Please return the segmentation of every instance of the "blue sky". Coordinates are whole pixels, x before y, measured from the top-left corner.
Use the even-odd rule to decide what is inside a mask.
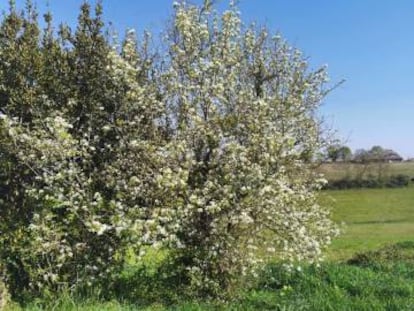
[[[329,95],[326,99],[321,111],[329,125],[337,130],[339,135],[352,149],[369,148],[374,145],[381,145],[395,150],[405,157],[414,157],[414,1],[410,0],[389,1],[359,0],[336,1],[324,0],[241,0],[239,5],[244,21],[248,22],[255,21],[281,33],[293,45],[299,48],[307,55],[315,68],[326,63],[333,83],[346,78],[346,83]],[[135,28],[139,33],[144,29],[156,31],[162,28],[171,11],[172,0],[103,0],[106,19],[113,22],[115,28],[121,33],[127,28]],[[55,20],[74,24],[82,0],[49,0],[49,6],[54,14]],[[45,8],[46,0],[36,0],[41,11]],[[227,6],[228,0],[218,0],[219,9]],[[7,9],[7,0],[0,0],[0,8]],[[17,0],[19,7],[25,1]],[[194,0],[196,4],[201,0]]]

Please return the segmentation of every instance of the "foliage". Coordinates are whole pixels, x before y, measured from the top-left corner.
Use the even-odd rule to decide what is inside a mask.
[[[381,162],[396,161],[400,161],[403,159],[402,158],[398,153],[391,149],[384,149],[383,147],[379,146],[373,146],[370,150],[366,150],[362,149],[356,150],[353,159],[353,161],[362,163],[373,162]]]
[[[401,174],[397,175],[394,175],[390,177],[388,181],[386,181],[386,186],[391,188],[408,186],[409,185],[411,181],[411,177],[407,175]]]
[[[25,52],[1,53],[2,63],[9,64],[15,57],[20,65],[33,63],[25,58],[37,50],[46,62],[39,65],[40,76],[34,77],[27,74],[28,69],[21,72],[8,68],[2,70],[2,87],[3,93],[1,127],[2,173],[3,208],[1,212],[2,222],[2,246],[1,257],[7,269],[7,281],[14,296],[23,297],[26,291],[43,295],[52,292],[77,285],[86,285],[107,279],[112,272],[122,268],[123,250],[127,243],[125,227],[119,224],[124,221],[122,206],[113,200],[114,196],[109,164],[114,162],[115,147],[125,148],[125,144],[111,145],[118,140],[113,124],[130,118],[131,104],[136,99],[128,91],[132,84],[122,79],[132,74],[123,68],[113,68],[121,58],[110,52],[110,47],[103,35],[99,4],[96,18],[90,17],[90,8],[86,3],[81,9],[78,28],[74,35],[63,26],[57,39],[50,34],[50,16],[48,16],[49,26],[39,45],[26,47],[24,34],[13,28],[28,24],[25,14],[18,15],[12,6],[10,16],[3,21],[3,30],[5,34],[13,33],[2,41],[5,51],[17,43],[23,42],[16,48]],[[35,87],[39,94],[30,89],[27,94],[20,91],[23,87],[21,81],[25,81],[29,88]],[[24,102],[29,102],[30,109],[21,111]],[[130,128],[129,133],[139,139],[138,133]],[[49,81],[53,81],[53,88],[49,87]],[[65,47],[70,41],[72,48]],[[41,84],[44,77],[48,83]],[[121,60],[121,65],[129,66]],[[115,103],[119,109],[114,110]]]
[[[185,151],[179,153],[179,167],[172,171],[177,181],[183,174],[187,182],[175,193],[181,202],[174,202],[174,208],[180,213],[181,223],[176,232],[177,240],[175,244],[177,260],[189,268],[191,281],[198,287],[206,286],[207,291],[227,287],[231,276],[237,276],[257,260],[255,250],[261,243],[269,243],[263,248],[276,253],[278,257],[308,259],[317,257],[320,251],[319,246],[327,242],[331,233],[323,212],[316,204],[315,198],[309,190],[319,188],[318,181],[302,159],[316,151],[315,147],[320,144],[319,128],[313,114],[324,94],[323,87],[326,78],[324,69],[308,73],[308,66],[299,52],[292,49],[278,36],[271,37],[265,30],[256,31],[252,26],[243,31],[237,10],[234,6],[220,17],[210,13],[209,5],[201,8],[183,5],[176,5],[175,22],[169,38],[170,43],[169,57],[165,60],[170,66],[161,77],[163,85],[167,85],[163,94],[169,119],[176,120],[169,130],[175,137],[175,146]],[[269,236],[269,231],[285,232]],[[166,178],[171,179],[169,170]]]
[[[409,186],[411,180],[410,176],[402,174],[392,175],[384,177],[380,179],[377,177],[357,178],[353,179],[346,177],[342,179],[333,180],[328,182],[324,187],[324,189],[328,189],[337,190],[344,189],[367,188],[396,188],[405,187]]]
[[[348,260],[347,263],[353,265],[365,267],[371,267],[375,268],[388,266],[402,261],[409,263],[414,264],[414,241],[405,241],[394,244],[385,246],[381,249],[358,253]]]
[[[214,12],[210,0],[199,7],[180,2],[174,5],[174,16],[162,49],[156,52],[147,33],[140,42],[130,30],[121,46],[112,45],[105,33],[100,3],[96,6],[94,16],[88,3],[82,5],[76,31],[62,25],[57,34],[53,33],[51,14],[46,14],[46,28],[42,33],[37,25],[36,13],[29,1],[26,10],[20,15],[12,4],[10,13],[2,19],[0,49],[0,109],[1,190],[4,194],[1,212],[0,258],[6,268],[6,280],[14,297],[53,295],[57,292],[111,285],[131,250],[140,259],[149,248],[167,249],[171,276],[177,276],[198,295],[216,296],[231,290],[242,275],[249,275],[260,266],[260,260],[269,256],[292,261],[299,260],[316,261],[337,231],[326,210],[316,202],[316,192],[325,183],[312,169],[310,160],[325,142],[316,112],[328,90],[325,68],[312,71],[300,52],[292,48],[278,35],[272,36],[264,29],[243,26],[237,7],[233,5],[221,15]],[[259,246],[265,253],[258,257]]]
[[[327,147],[327,158],[331,160],[333,162],[337,162],[338,160],[343,161],[350,161],[352,158],[352,153],[351,149],[347,146],[335,145],[331,145]]]

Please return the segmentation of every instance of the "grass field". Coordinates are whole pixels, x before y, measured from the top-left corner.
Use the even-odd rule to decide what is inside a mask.
[[[333,219],[339,223],[344,223],[342,235],[334,241],[328,252],[328,256],[331,260],[348,258],[357,252],[364,251],[377,248],[385,244],[390,243],[407,240],[414,240],[414,187],[390,189],[364,189],[329,191],[324,191],[321,196],[322,204],[332,205]]]

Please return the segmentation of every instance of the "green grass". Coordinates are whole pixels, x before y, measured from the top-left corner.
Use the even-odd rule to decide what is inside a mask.
[[[407,240],[414,240],[414,187],[409,188],[387,189],[364,189],[329,191],[324,191],[321,196],[321,203],[332,206],[333,219],[339,223],[344,223],[342,235],[334,241],[328,252],[329,259],[334,260],[347,258],[358,252],[377,248],[385,244],[390,243]]]
[[[369,189],[322,191],[320,199],[321,203],[332,207],[334,221],[344,223],[342,236],[334,240],[328,251],[328,260],[319,267],[303,265],[302,271],[295,270],[288,272],[278,264],[271,264],[252,288],[242,291],[229,302],[207,301],[194,301],[181,297],[182,289],[178,280],[163,280],[155,266],[161,263],[165,254],[159,253],[149,254],[144,267],[138,268],[132,259],[130,263],[133,267],[126,270],[120,277],[114,293],[105,299],[97,295],[90,298],[75,298],[68,296],[61,296],[50,302],[33,302],[24,308],[13,305],[6,310],[19,311],[23,310],[32,311],[48,310],[121,311],[141,310],[154,311],[175,310],[179,311],[214,310],[367,310],[414,310],[414,186],[406,188],[388,189]],[[399,241],[412,241],[403,243]]]
[[[193,311],[214,310],[314,310],[351,311],[399,310],[414,310],[414,242],[407,242],[398,244],[373,252],[369,252],[356,256],[351,261],[340,263],[325,263],[320,266],[310,265],[288,271],[279,264],[269,265],[253,288],[242,293],[232,301],[226,302],[213,302],[181,301],[174,305],[165,305],[156,302],[141,307],[127,302],[121,303],[114,301],[107,302],[85,301],[76,302],[67,297],[62,297],[42,308],[33,304],[25,309],[29,311],[48,310],[62,310],[69,311],[80,310],[89,311],[102,310],[113,311],[146,310],[150,311],[161,310]]]

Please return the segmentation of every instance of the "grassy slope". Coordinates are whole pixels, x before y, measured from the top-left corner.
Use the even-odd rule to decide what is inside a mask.
[[[377,248],[383,244],[407,240],[414,240],[414,187],[409,188],[389,189],[365,189],[349,190],[329,191],[323,192],[321,199],[322,203],[333,206],[333,218],[338,222],[345,222],[343,235],[334,241],[328,252],[330,259],[341,259],[346,258],[352,255],[356,252]]]

